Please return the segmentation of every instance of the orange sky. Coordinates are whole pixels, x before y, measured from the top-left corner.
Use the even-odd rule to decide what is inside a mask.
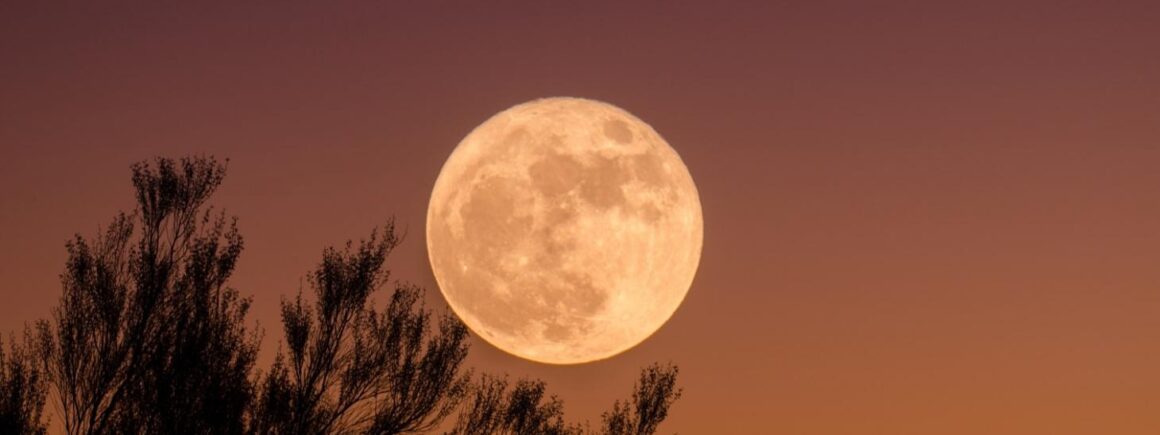
[[[678,363],[685,392],[663,428],[668,433],[903,434],[1160,434],[1160,118],[1160,2],[977,2],[956,7],[922,2],[815,2],[708,9],[690,2],[645,2],[593,6],[468,2],[444,6],[362,3],[330,8],[302,5],[98,6],[91,2],[7,2],[0,7],[0,326],[5,334],[47,314],[58,298],[65,240],[77,231],[90,236],[119,210],[133,207],[128,164],[157,155],[208,153],[230,160],[230,173],[215,203],[238,216],[247,247],[232,284],[256,299],[252,317],[266,327],[265,349],[279,346],[278,299],[297,291],[325,246],[364,236],[393,214],[410,235],[391,261],[396,276],[428,286],[432,304],[441,304],[426,259],[422,236],[428,195],[443,161],[461,138],[490,115],[527,99],[560,95],[607,100],[648,121],[682,155],[699,187],[706,223],[701,269],[685,303],[667,325],[639,347],[608,361],[564,368],[521,361],[476,340],[468,364],[484,370],[541,378],[564,399],[571,418],[597,420],[614,399],[626,396],[639,368],[655,360]]]

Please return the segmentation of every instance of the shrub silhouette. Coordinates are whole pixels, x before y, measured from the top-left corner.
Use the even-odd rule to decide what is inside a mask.
[[[484,375],[473,387],[472,397],[462,409],[456,425],[450,433],[458,435],[509,434],[536,434],[567,435],[593,432],[585,426],[565,423],[562,402],[555,396],[545,397],[546,387],[542,381],[521,379],[509,391],[507,379]],[[655,433],[659,424],[666,418],[669,407],[681,396],[681,390],[675,386],[678,370],[675,366],[655,364],[644,369],[630,399],[623,402],[617,400],[612,410],[603,414],[603,424],[599,433],[614,435],[643,435]]]
[[[473,386],[472,397],[469,403],[465,405],[451,434],[458,435],[515,434],[535,434],[556,435],[579,434],[584,432],[582,427],[565,423],[563,415],[563,403],[555,396],[545,397],[546,387],[544,382],[521,379],[509,391],[507,378],[484,375]]]

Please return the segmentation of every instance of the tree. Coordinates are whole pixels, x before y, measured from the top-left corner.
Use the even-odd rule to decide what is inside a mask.
[[[421,305],[423,289],[397,282],[386,310],[378,312],[370,298],[391,276],[384,266],[386,258],[401,241],[391,223],[355,248],[349,241],[344,250],[324,249],[322,262],[308,279],[316,300],[312,306],[304,301],[301,290],[294,301],[283,301],[282,315],[287,352],[281,354],[262,382],[261,395],[253,420],[255,432],[277,434],[320,434],[353,433],[397,434],[432,430],[458,407],[459,411],[452,433],[458,435],[510,434],[580,435],[586,428],[565,422],[561,399],[547,395],[544,381],[522,379],[510,386],[506,377],[482,375],[472,383],[470,373],[460,374],[460,367],[468,351],[466,327],[454,316],[444,315],[437,330],[431,329],[431,312]],[[654,433],[681,391],[675,388],[677,368],[654,365],[644,370],[629,402],[616,402],[613,411],[604,414],[606,433],[641,435]]]
[[[368,433],[391,434],[426,431],[435,427],[453,411],[466,392],[468,377],[458,372],[468,349],[466,327],[453,316],[444,315],[436,330],[432,330],[432,313],[422,305],[422,288],[397,282],[386,310],[377,311],[370,297],[389,279],[389,271],[383,267],[387,256],[400,243],[392,222],[353,249],[349,241],[345,250],[325,249],[320,266],[308,277],[316,299],[312,307],[303,301],[301,291],[293,302],[283,301],[282,316],[288,354],[281,354],[265,380],[255,424],[257,432],[284,434]]]
[[[46,430],[41,418],[46,398],[46,386],[41,372],[32,354],[27,347],[19,345],[13,336],[6,355],[3,340],[0,338],[0,433],[9,434],[44,434]],[[26,330],[25,343],[30,342],[30,335]]]
[[[643,435],[655,433],[659,424],[667,417],[669,408],[682,395],[682,390],[676,387],[678,368],[672,365],[664,366],[655,364],[642,370],[639,381],[635,385],[630,401],[623,402],[617,401],[614,405],[613,410],[602,415],[605,433],[611,435]]]
[[[235,221],[205,205],[224,179],[225,166],[210,158],[196,157],[177,161],[161,158],[132,166],[137,208],[130,214],[121,213],[92,240],[77,236],[67,244],[68,258],[61,278],[63,293],[50,321],[37,322],[36,332],[26,331],[24,345],[0,346],[0,433],[44,433],[42,410],[49,395],[58,403],[64,427],[68,434],[128,433],[393,434],[432,431],[458,409],[453,434],[581,434],[588,428],[565,422],[562,401],[547,394],[543,381],[520,380],[511,385],[506,378],[484,375],[476,378],[460,369],[468,351],[468,329],[452,314],[437,316],[423,305],[423,288],[395,281],[386,308],[376,308],[372,297],[390,282],[385,260],[401,241],[392,222],[357,245],[324,249],[321,263],[308,277],[314,300],[309,304],[300,292],[294,300],[281,302],[286,348],[265,375],[252,374],[260,337],[244,326],[250,302],[227,284],[244,246]],[[604,431],[611,434],[652,434],[678,396],[675,366],[645,368],[629,402],[616,402],[612,411],[604,414]]]
[[[158,158],[152,166],[141,162],[132,166],[137,208],[131,215],[119,214],[101,236],[90,241],[78,236],[67,244],[68,258],[62,278],[63,294],[51,320],[38,323],[40,357],[62,411],[65,429],[69,434],[113,433],[240,433],[253,396],[250,376],[259,343],[256,334],[246,332],[243,322],[251,302],[226,285],[244,245],[235,223],[205,204],[224,178],[225,167],[213,158],[196,158],[177,160]]]

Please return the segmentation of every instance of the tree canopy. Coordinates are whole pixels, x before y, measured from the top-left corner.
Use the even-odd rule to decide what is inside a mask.
[[[63,295],[50,320],[39,322],[39,349],[42,362],[60,406],[64,427],[69,434],[138,433],[241,433],[244,428],[244,418],[254,396],[250,378],[258,347],[257,336],[247,331],[244,320],[251,301],[226,285],[244,245],[235,222],[205,204],[224,179],[225,166],[211,158],[190,158],[179,160],[157,159],[153,165],[138,163],[131,168],[138,206],[132,213],[118,215],[102,234],[91,240],[78,236],[67,244],[68,258],[62,278]]]
[[[6,352],[2,337],[0,340],[0,433],[11,434],[44,434],[46,430],[42,417],[46,396],[46,385],[43,375],[32,351],[25,345],[20,345],[13,336]],[[29,334],[25,334],[25,344],[30,341]]]
[[[19,341],[0,342],[0,433],[43,434],[48,426],[43,407],[52,400],[66,434],[130,433],[253,434],[399,434],[447,430],[452,434],[653,434],[679,396],[676,366],[654,365],[644,369],[628,400],[615,402],[598,428],[566,421],[563,402],[541,381],[478,373],[462,367],[469,350],[469,331],[457,317],[424,306],[424,288],[392,279],[385,260],[401,242],[392,220],[361,242],[323,250],[319,266],[307,276],[311,292],[282,300],[283,347],[268,371],[254,369],[262,332],[246,325],[251,299],[228,285],[244,245],[236,221],[207,203],[225,178],[226,166],[211,157],[163,158],[131,166],[137,208],[117,215],[95,238],[75,237],[66,244],[68,257],[61,277],[62,295],[49,320],[42,320]],[[373,295],[390,288],[386,306],[377,307]]]

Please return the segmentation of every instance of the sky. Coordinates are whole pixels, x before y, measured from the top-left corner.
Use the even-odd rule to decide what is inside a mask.
[[[213,203],[237,217],[247,245],[231,285],[255,299],[250,318],[266,329],[264,362],[280,344],[279,301],[301,289],[325,247],[366,236],[393,215],[408,237],[388,262],[395,276],[427,287],[430,307],[444,306],[427,261],[423,235],[428,198],[441,166],[459,140],[490,115],[521,102],[555,95],[607,100],[651,124],[683,158],[698,187],[706,225],[700,267],[686,300],[666,325],[642,344],[614,358],[590,364],[557,367],[517,359],[475,339],[466,365],[485,371],[543,379],[563,401],[570,419],[595,421],[616,399],[627,397],[640,368],[655,361],[677,363],[684,392],[661,429],[668,434],[1160,434],[1160,70],[1160,3],[1154,2],[707,2],[263,2],[6,2],[0,5],[0,332],[6,335],[48,315],[59,297],[66,241],[76,233],[91,237],[119,211],[133,208],[129,164],[157,156],[207,154],[229,159],[229,174]]]

